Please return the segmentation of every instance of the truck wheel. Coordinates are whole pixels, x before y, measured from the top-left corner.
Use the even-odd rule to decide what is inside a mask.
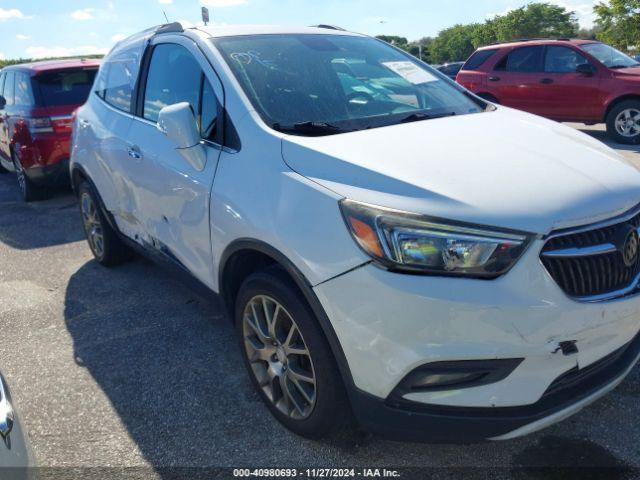
[[[96,260],[103,266],[114,266],[125,262],[131,259],[133,252],[128,246],[126,246],[108,222],[100,209],[98,200],[91,186],[86,182],[82,182],[78,189],[80,210],[84,229],[89,246]]]
[[[624,144],[640,144],[640,100],[629,100],[620,103],[613,108],[608,115],[606,120],[608,133],[616,142]]]
[[[316,439],[326,436],[349,418],[350,411],[342,380],[332,352],[315,316],[293,283],[280,268],[270,268],[265,271],[253,274],[247,278],[240,288],[235,307],[235,322],[243,357],[253,384],[260,396],[276,419],[291,431],[303,437]]]

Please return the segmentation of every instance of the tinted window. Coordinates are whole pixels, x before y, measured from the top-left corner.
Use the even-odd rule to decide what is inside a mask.
[[[7,73],[3,72],[1,73],[0,74],[0,96],[3,95],[3,91],[6,74]]]
[[[34,104],[34,100],[33,93],[31,86],[30,76],[24,73],[16,72],[15,75],[15,95],[14,104],[21,106],[30,106]]]
[[[201,83],[202,71],[199,64],[186,48],[175,44],[160,44],[154,48],[149,68],[145,92],[143,117],[151,121],[157,121],[160,110],[166,106],[182,102],[189,102],[195,115],[199,110],[198,103]]]
[[[34,78],[39,90],[43,106],[71,105],[79,105],[84,104],[91,90],[98,69],[70,69],[61,71],[43,73]]]
[[[253,35],[212,39],[220,51],[255,108],[267,124],[278,130],[306,134],[299,129],[319,123],[328,123],[335,127],[334,132],[371,128],[398,123],[416,113],[426,113],[425,118],[443,115],[477,113],[483,111],[483,107],[466,96],[463,91],[442,78],[430,67],[380,41],[364,37],[314,34],[310,35],[284,34],[280,35]]]
[[[483,50],[475,52],[467,61],[464,65],[462,69],[465,70],[477,70],[481,66],[499,50],[497,49],[491,49],[489,50]]]
[[[541,72],[543,69],[543,62],[544,46],[534,46],[532,47],[525,47],[516,49],[512,52],[496,66],[496,70],[505,70],[511,72],[520,72],[524,73]]]
[[[204,79],[202,90],[200,119],[201,133],[202,138],[210,140],[215,140],[217,131],[218,107],[218,102],[212,87],[208,81]]]
[[[606,44],[598,43],[587,44],[581,45],[581,48],[596,58],[606,66],[614,69],[640,66],[640,63],[627,55]]]
[[[6,101],[6,105],[14,105],[14,72],[7,72],[7,74],[3,90],[3,95]]]
[[[100,70],[99,77],[96,83],[96,93],[108,103],[118,109],[127,112],[131,112],[132,104],[132,97],[138,73],[139,65],[138,50],[127,50],[115,54],[107,59]]]
[[[557,46],[549,46],[546,51],[545,64],[545,72],[554,73],[571,73],[576,72],[578,65],[589,63],[587,59],[576,51],[570,48]]]
[[[451,76],[455,76],[459,72],[461,68],[461,64],[450,64],[452,65],[447,65],[440,68],[439,70],[446,75]]]

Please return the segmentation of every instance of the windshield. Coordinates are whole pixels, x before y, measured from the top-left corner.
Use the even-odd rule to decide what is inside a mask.
[[[90,69],[69,69],[58,71],[44,73],[34,77],[39,88],[42,106],[81,105],[85,103],[92,87],[97,72],[97,68]]]
[[[487,107],[445,78],[438,72],[382,42],[371,38],[340,35],[301,34],[297,35],[260,35],[213,39],[256,109],[267,123],[275,129],[303,135],[339,133],[443,116],[483,112]]]
[[[608,45],[601,43],[593,43],[589,44],[581,45],[581,48],[596,58],[607,67],[616,69],[640,66],[640,63],[629,56]]]

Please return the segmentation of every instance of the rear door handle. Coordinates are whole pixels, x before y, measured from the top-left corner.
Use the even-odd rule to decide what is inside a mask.
[[[131,146],[128,150],[128,155],[132,158],[136,159],[140,159],[142,158],[142,154],[140,151],[139,147],[135,146]]]
[[[554,80],[549,78],[543,78],[545,79],[541,79],[540,82],[542,84],[550,84],[554,83]]]
[[[492,82],[497,82],[501,80],[501,78],[496,76],[491,76],[487,79]]]
[[[8,391],[5,386],[3,378],[0,375],[0,436],[6,439],[12,430],[14,422],[14,414],[8,396]]]

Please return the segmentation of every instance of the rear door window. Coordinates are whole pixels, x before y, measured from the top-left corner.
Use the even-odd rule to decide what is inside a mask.
[[[140,48],[134,48],[116,53],[106,59],[100,71],[98,80],[96,82],[96,94],[106,102],[115,108],[128,113],[132,113],[133,94],[135,87],[139,70],[140,52]]]
[[[462,70],[476,70],[480,67],[495,54],[498,52],[498,49],[490,49],[484,50],[476,51],[467,61],[462,68]]]
[[[519,48],[513,51],[504,59],[496,65],[496,70],[500,70],[510,72],[530,73],[541,72],[543,71],[544,46],[532,46]]]
[[[40,92],[41,101],[44,106],[77,105],[84,104],[91,90],[98,69],[67,69],[63,70],[43,73],[34,78]]]
[[[30,106],[34,105],[34,99],[30,76],[24,73],[16,72],[15,75],[15,97],[14,101],[15,105],[22,106]]]

